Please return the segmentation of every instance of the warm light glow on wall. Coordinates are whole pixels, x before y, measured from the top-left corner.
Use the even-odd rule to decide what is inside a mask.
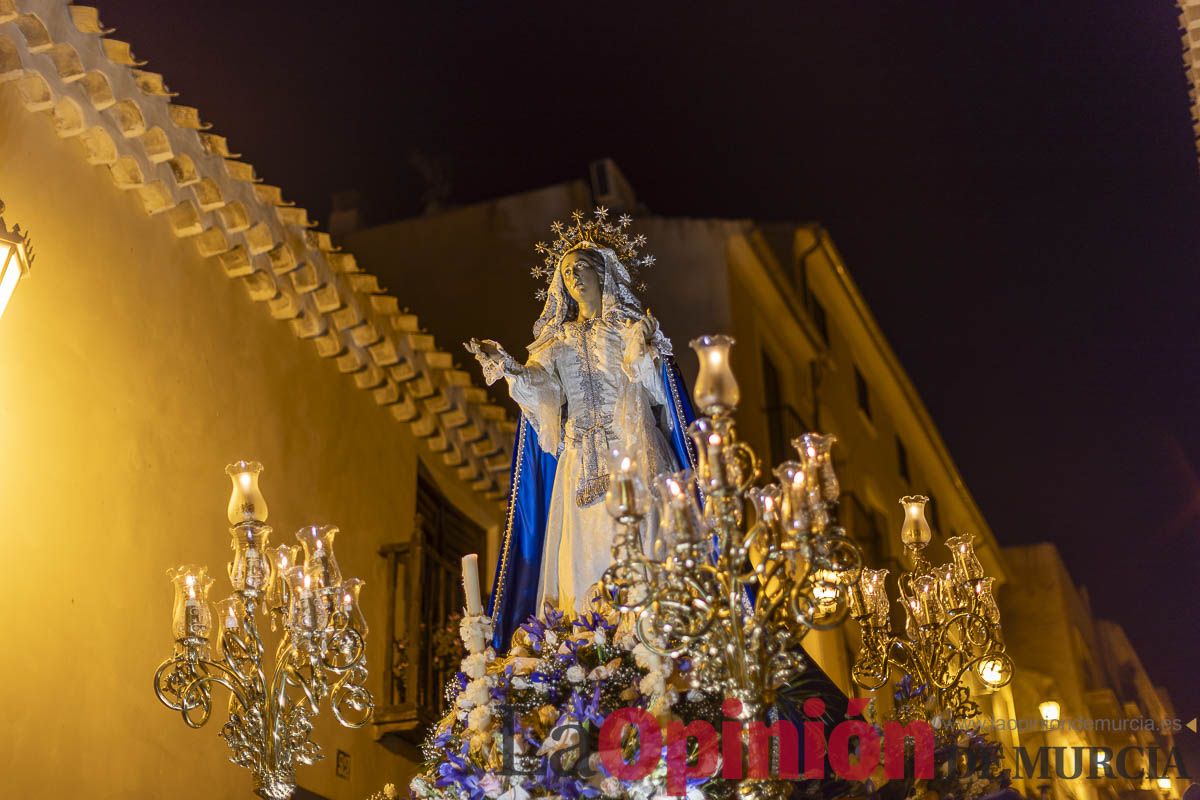
[[[2,316],[13,294],[20,279],[29,271],[33,258],[27,238],[17,225],[10,231],[0,215],[0,315]],[[4,204],[0,200],[0,214],[4,212]]]
[[[1060,704],[1055,701],[1046,701],[1039,704],[1039,711],[1044,722],[1051,723],[1059,721],[1060,717]]]

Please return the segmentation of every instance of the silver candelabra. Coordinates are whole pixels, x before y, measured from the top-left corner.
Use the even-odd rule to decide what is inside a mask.
[[[365,646],[367,627],[358,599],[364,582],[357,578],[343,579],[333,552],[336,527],[305,526],[297,534],[298,545],[280,545],[268,554],[267,506],[258,485],[261,464],[241,461],[226,467],[233,484],[228,510],[234,556],[227,569],[233,593],[217,604],[217,633],[212,637],[213,611],[207,597],[213,582],[206,568],[188,564],[169,571],[175,592],[173,614],[174,654],[160,665],[154,674],[154,690],[161,703],[178,712],[192,729],[203,727],[211,716],[215,685],[229,691],[228,718],[220,733],[232,751],[231,762],[252,770],[256,795],[273,800],[284,800],[294,794],[296,764],[312,765],[323,756],[310,734],[322,700],[328,697],[333,715],[342,725],[357,729],[370,719],[374,703],[366,687]],[[260,609],[269,617],[272,630],[283,627],[272,669],[264,664],[265,645],[257,623]]]
[[[927,718],[931,709],[942,721],[975,716],[980,712],[965,679],[972,670],[985,687],[993,689],[1007,685],[1013,674],[1013,662],[1005,652],[999,609],[993,595],[993,578],[987,577],[974,549],[972,535],[964,534],[946,539],[951,561],[933,566],[923,554],[933,535],[924,514],[927,497],[911,496],[900,499],[906,515],[900,536],[913,569],[900,574],[897,582],[905,618],[901,633],[891,633],[890,606],[885,584],[887,569],[862,569],[860,580],[851,593],[851,612],[862,633],[862,647],[852,671],[855,682],[867,689],[877,689],[888,680],[892,666],[907,676],[913,685],[926,687],[916,699],[902,698],[895,714],[900,719]]]
[[[755,488],[758,460],[750,447],[736,438],[733,416],[740,396],[729,362],[730,338],[710,335],[691,342],[701,361],[693,398],[703,414],[688,430],[697,469],[654,477],[652,492],[648,492],[632,454],[619,449],[612,452],[607,506],[617,525],[613,548],[614,562],[603,579],[607,595],[621,611],[635,613],[637,638],[655,653],[691,660],[691,682],[740,701],[742,720],[759,720],[776,701],[778,690],[798,676],[808,663],[800,642],[810,630],[835,628],[847,618],[850,586],[857,582],[862,560],[858,547],[832,522],[831,511],[840,493],[829,451],[835,437],[808,432],[794,441],[800,460],[783,463],[774,471],[779,483]],[[742,796],[775,797],[786,793],[786,784],[768,780],[743,782]],[[747,501],[753,509],[753,521],[748,520]]]

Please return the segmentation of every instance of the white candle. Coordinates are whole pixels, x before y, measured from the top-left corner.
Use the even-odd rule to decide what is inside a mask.
[[[470,554],[462,557],[462,568],[463,582],[466,600],[466,611],[468,616],[480,616],[483,612],[481,601],[478,568],[478,554]]]

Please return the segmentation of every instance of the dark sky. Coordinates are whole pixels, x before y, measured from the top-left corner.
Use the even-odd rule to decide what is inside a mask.
[[[459,3],[336,3],[112,0],[101,11],[118,32],[270,182],[325,221],[332,191],[362,189],[376,223],[415,211],[421,188],[407,160],[414,149],[447,160],[453,168],[453,201],[470,202],[580,176],[591,159],[615,157],[649,208],[658,214],[824,222],[924,400],[1001,543],[1055,540],[1100,614],[1123,623],[1156,681],[1166,683],[1184,720],[1200,713],[1200,602],[1200,433],[1196,262],[1200,254],[1200,186],[1174,7],[1164,0],[1015,3],[781,3],[777,4]]]

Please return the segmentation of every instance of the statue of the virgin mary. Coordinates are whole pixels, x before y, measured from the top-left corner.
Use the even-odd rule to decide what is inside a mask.
[[[644,238],[628,235],[629,217],[611,223],[602,207],[590,221],[575,211],[573,224],[554,223],[555,243],[537,246],[546,261],[532,272],[548,280],[542,313],[535,323],[527,361],[520,363],[493,340],[471,341],[466,347],[480,362],[489,386],[503,377],[521,412],[514,451],[507,521],[488,610],[494,624],[494,647],[505,650],[515,629],[549,602],[565,612],[586,613],[589,593],[611,562],[613,523],[602,502],[609,483],[608,454],[617,446],[632,454],[646,478],[692,465],[685,429],[694,417],[672,356],[671,344],[634,294],[630,270],[653,264],[653,257],[637,255]]]

